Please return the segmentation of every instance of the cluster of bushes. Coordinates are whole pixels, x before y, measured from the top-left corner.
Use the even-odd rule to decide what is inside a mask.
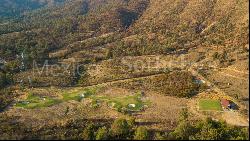
[[[183,110],[180,117],[178,125],[173,132],[162,134],[160,136],[158,135],[159,138],[175,140],[247,140],[249,139],[248,128],[237,127],[226,124],[226,122],[222,121],[215,121],[210,118],[208,118],[204,120],[198,121],[194,123],[188,120],[188,114],[186,110]]]
[[[193,77],[191,73],[187,72],[179,71],[174,71],[172,72],[168,72],[164,74],[158,75],[154,77],[137,79],[122,83],[112,84],[119,87],[130,88],[140,89],[144,89],[156,91],[162,94],[167,96],[184,97],[191,97],[195,95],[201,90],[202,86],[202,85],[195,82],[195,78]]]
[[[11,73],[5,73],[0,71],[0,89],[1,89],[13,83],[13,77]]]
[[[148,130],[144,127],[138,127],[133,130],[135,125],[135,123],[134,119],[126,121],[127,120],[121,119],[117,119],[119,120],[115,120],[111,127],[111,135],[117,139],[123,138],[124,139],[129,139],[131,138],[137,140],[145,140],[149,139],[149,134]],[[126,135],[127,133],[127,137]]]
[[[0,88],[3,88],[6,84],[6,75],[4,73],[0,72]]]
[[[9,86],[12,85],[14,81],[13,80],[13,73],[17,72],[19,70],[18,67],[17,62],[10,62],[6,64],[2,64],[2,66],[0,66],[0,112],[6,108],[9,104],[10,106],[11,102],[13,102],[16,95],[17,94],[13,93],[13,88]]]
[[[118,33],[114,33],[112,34],[108,34],[105,36],[94,37],[89,39],[83,40],[85,41],[76,42],[67,47],[67,51],[59,56],[59,57],[64,58],[68,55],[75,52],[82,51],[80,52],[86,51],[86,55],[82,55],[86,58],[84,59],[90,59],[94,60],[97,58],[91,57],[93,58],[89,58],[86,56],[91,56],[91,54],[89,54],[89,52],[91,49],[91,47],[94,47],[106,45],[106,44],[111,43],[117,40],[119,40],[124,36]],[[109,56],[105,54],[103,54],[106,56]]]
[[[13,1],[3,0],[1,1],[0,12],[0,18],[6,19],[14,17],[18,17],[22,15],[23,13],[32,11],[33,10],[38,9],[44,7],[48,5],[52,5],[52,3],[55,7],[58,4],[60,4],[65,1],[63,0],[58,0],[42,1],[24,0],[22,2],[20,1]]]
[[[165,132],[166,131],[157,131],[149,130],[143,126],[138,126],[134,118],[126,119],[120,118],[113,121],[108,121],[102,120],[98,121],[78,120],[73,120],[69,122],[62,126],[52,125],[44,127],[38,130],[31,129],[26,125],[21,125],[24,123],[18,123],[10,124],[12,120],[15,120],[15,117],[9,117],[1,116],[0,119],[1,122],[0,127],[0,139],[63,139],[91,140],[245,140],[249,139],[248,130],[247,128],[231,126],[221,121],[214,121],[210,118],[194,122],[189,120],[189,116],[187,110],[183,110],[179,119],[178,125],[174,130]]]
[[[64,66],[52,66],[35,68],[31,70],[24,71],[14,75],[14,83],[16,84],[20,84],[21,86],[34,87],[41,87],[56,86],[65,87],[74,85],[77,81],[78,77],[77,78],[78,73],[74,67],[75,66],[71,65],[66,67]]]
[[[80,76],[84,71],[82,66],[79,67],[72,63],[73,64],[63,65],[51,65],[50,61],[46,61],[42,63],[36,62],[38,63],[34,62],[32,64],[28,63],[25,59],[24,61],[18,60],[11,60],[13,61],[8,61],[3,67],[2,71],[0,71],[0,89],[5,87],[6,86],[14,84],[20,84],[21,88],[26,86],[31,87],[40,87],[55,86],[59,86],[63,87],[75,85],[77,82]]]
[[[4,89],[0,89],[0,104],[1,102],[0,107],[0,112],[2,111],[13,102],[16,95],[15,92],[14,94],[12,88],[6,88]]]
[[[224,50],[221,52],[215,52],[212,57],[213,57],[214,60],[218,60],[220,64],[220,65],[224,66],[228,66],[232,64],[232,63],[236,60],[232,58],[229,53],[231,52],[228,50]]]
[[[83,119],[75,120],[70,121],[64,125],[51,125],[45,126],[38,130],[28,127],[28,125],[24,123],[18,123],[10,124],[12,120],[16,120],[16,117],[9,117],[3,114],[0,118],[1,123],[0,126],[0,139],[46,139],[46,140],[50,139],[54,140],[57,139],[61,139],[66,140],[64,139],[85,140],[130,140],[134,139],[137,140],[144,140],[149,139],[149,133],[147,129],[143,127],[137,127],[133,118],[127,119],[129,120],[123,119],[117,119],[114,121],[99,120],[91,121]]]
[[[162,81],[158,81],[159,82],[158,84],[156,79],[155,83],[154,83],[156,88],[162,88],[158,90],[161,91],[166,95],[168,95],[180,97],[191,97],[198,93],[200,86],[199,84],[195,83],[195,79],[193,75],[189,72],[175,71],[171,73],[170,73],[164,77],[158,78]]]
[[[149,134],[148,130],[144,127],[137,127],[136,128],[134,119],[127,120],[125,119],[117,119],[112,123],[110,128],[104,127],[94,128],[96,127],[92,124],[88,125],[84,130],[82,134],[83,139],[86,140],[115,140],[119,139],[128,140],[133,140],[131,139],[138,140],[145,140],[149,139]]]
[[[137,129],[135,137],[142,135],[143,136],[152,137],[149,139],[160,140],[248,140],[249,138],[248,128],[237,127],[229,125],[226,122],[222,121],[215,121],[210,118],[204,119],[206,120],[201,120],[194,123],[194,122],[189,121],[187,110],[183,110],[180,117],[179,122],[177,126],[173,131],[169,132],[157,132],[151,133],[153,132],[144,131],[147,129],[142,129],[138,128]],[[145,139],[146,138],[142,138],[138,137],[140,138],[134,138],[139,140],[141,139]],[[143,130],[143,132],[138,134],[138,131],[142,131]]]

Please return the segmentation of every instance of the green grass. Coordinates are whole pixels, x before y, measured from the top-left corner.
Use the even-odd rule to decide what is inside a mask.
[[[88,98],[93,95],[97,92],[98,88],[94,88],[96,87],[92,88],[88,88],[80,89],[76,91],[72,92],[64,92],[63,96],[63,100],[66,101],[73,100],[77,101],[81,101],[83,98],[81,98],[81,94],[84,94],[85,97],[84,98]]]
[[[28,109],[32,109],[39,108],[48,107],[64,102],[72,100],[79,101],[83,100],[82,99],[81,94],[84,94],[85,97],[83,98],[87,98],[93,95],[97,92],[98,88],[94,87],[92,88],[90,88],[78,89],[71,92],[70,91],[66,91],[62,94],[63,98],[58,98],[44,97],[45,99],[41,98],[43,97],[33,95],[32,93],[29,93],[28,96],[25,101],[21,102],[18,102],[16,105],[16,107],[20,107]]]
[[[45,97],[45,99],[42,98],[38,96],[36,96],[31,93],[30,93],[25,101],[26,102],[30,102],[28,103],[20,102],[16,104],[16,107],[20,107],[28,109],[31,109],[40,108],[54,106],[52,105],[58,104],[62,102],[62,100],[58,99],[54,99],[49,97]]]
[[[112,108],[118,109],[116,110],[125,109],[129,111],[141,111],[143,109],[144,105],[148,105],[151,103],[147,102],[143,102],[141,99],[141,93],[137,93],[136,95],[123,97],[119,97],[111,99],[108,100],[108,104],[111,105],[114,103],[116,105]],[[135,107],[129,107],[129,104],[135,104]]]
[[[144,105],[148,105],[151,103],[142,101],[141,98],[142,97],[141,92],[139,92],[133,95],[128,96],[116,97],[111,97],[105,96],[95,95],[99,89],[97,88],[99,87],[94,87],[90,88],[81,88],[64,91],[62,94],[62,98],[55,98],[45,97],[45,99],[42,98],[38,96],[36,96],[31,93],[30,93],[25,101],[26,103],[20,102],[16,104],[16,107],[21,107],[29,109],[39,108],[48,107],[64,102],[70,101],[71,100],[80,101],[85,98],[89,98],[92,99],[92,105],[90,105],[94,108],[98,108],[101,104],[99,104],[103,102],[107,103],[110,107],[119,111],[122,109],[126,111],[140,111],[143,109]],[[135,104],[135,107],[129,107],[129,104]],[[84,94],[84,98],[81,97],[82,94]],[[110,105],[114,104],[115,105],[111,106]]]
[[[199,101],[199,106],[200,110],[207,111],[222,111],[222,108],[219,100],[204,99]]]

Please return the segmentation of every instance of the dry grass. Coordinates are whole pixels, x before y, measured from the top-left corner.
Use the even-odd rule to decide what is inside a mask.
[[[146,94],[146,95],[151,102],[151,106],[147,109],[146,110],[135,115],[136,118],[141,124],[146,126],[151,129],[166,131],[167,130],[171,130],[175,127],[179,117],[179,115],[183,108],[186,108],[187,106],[188,99],[176,98],[165,96],[163,96],[157,93],[153,92],[150,92]]]

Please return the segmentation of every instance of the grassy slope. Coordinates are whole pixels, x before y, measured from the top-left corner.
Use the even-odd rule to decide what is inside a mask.
[[[1,0],[0,3],[0,18],[11,18],[17,16],[19,16],[26,12],[29,12],[33,10],[48,6],[54,6],[60,3],[64,2],[64,0],[44,0],[40,1],[36,0],[21,0],[23,1],[17,0]]]

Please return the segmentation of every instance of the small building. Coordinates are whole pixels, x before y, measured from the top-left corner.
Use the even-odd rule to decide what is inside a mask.
[[[221,105],[223,109],[230,109],[231,105],[230,106],[230,101],[226,99],[222,99],[221,101]]]
[[[80,97],[81,98],[85,98],[85,94],[81,94]]]
[[[238,110],[238,106],[233,102],[229,100],[225,99],[222,99],[221,101],[221,105],[224,110]]]
[[[129,108],[135,108],[136,106],[136,104],[129,104],[129,106],[128,104]]]

